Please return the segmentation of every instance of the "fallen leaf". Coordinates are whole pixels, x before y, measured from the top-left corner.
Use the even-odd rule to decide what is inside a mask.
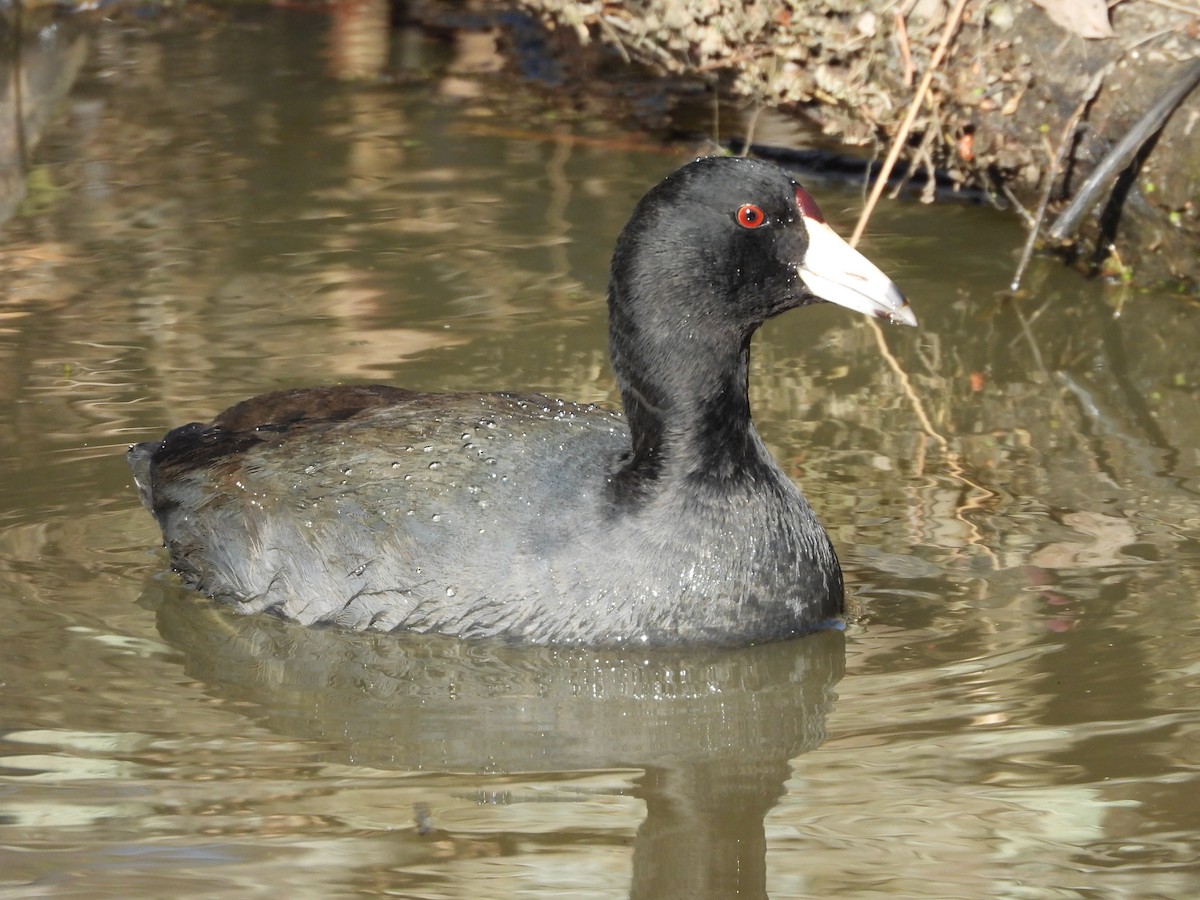
[[[1113,37],[1114,33],[1108,19],[1108,8],[1104,0],[1032,0],[1035,4],[1042,8],[1055,23],[1068,30],[1088,39],[1103,39]]]

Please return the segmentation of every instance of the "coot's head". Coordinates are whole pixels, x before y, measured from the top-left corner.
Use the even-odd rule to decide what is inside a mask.
[[[916,319],[902,294],[880,270],[833,232],[808,192],[775,164],[740,157],[711,157],[696,160],[667,177],[641,200],[619,239],[613,259],[610,302],[614,333],[633,328],[645,339],[691,334],[700,339],[720,333],[740,342],[768,318],[795,307],[824,300],[897,323],[916,325]]]

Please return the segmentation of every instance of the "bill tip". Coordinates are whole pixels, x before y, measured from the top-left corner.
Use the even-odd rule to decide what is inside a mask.
[[[890,324],[916,327],[918,322],[907,300],[903,300],[902,304],[895,309],[887,310],[881,310],[878,314],[878,318],[883,318],[888,320]]]

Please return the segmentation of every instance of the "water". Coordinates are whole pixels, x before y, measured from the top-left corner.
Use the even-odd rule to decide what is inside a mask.
[[[768,325],[755,345],[752,399],[763,436],[804,488],[837,542],[859,617],[846,632],[736,652],[602,653],[505,649],[424,638],[349,635],[217,612],[175,584],[122,462],[124,446],[263,390],[298,384],[374,380],[432,389],[535,389],[584,401],[615,402],[604,349],[604,289],[609,248],[637,196],[688,155],[639,140],[498,74],[478,34],[445,41],[406,31],[387,46],[353,19],[274,11],[145,31],[110,25],[91,41],[78,83],[45,123],[24,212],[5,226],[0,309],[0,597],[7,633],[0,661],[0,896],[275,896],[562,897],[901,896],[942,897],[1185,896],[1197,893],[1200,644],[1195,609],[1200,569],[1199,309],[1182,297],[1082,282],[1050,263],[1036,263],[1020,299],[1004,295],[1022,235],[1008,217],[980,208],[889,203],[878,213],[866,251],[911,295],[921,329],[881,329],[834,307],[798,311]],[[811,184],[829,219],[848,231],[859,197],[835,185]],[[371,81],[382,57],[397,80]]]

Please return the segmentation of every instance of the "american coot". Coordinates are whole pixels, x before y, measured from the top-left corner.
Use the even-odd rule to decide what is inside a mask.
[[[779,639],[835,624],[843,606],[843,583],[834,549],[805,499],[770,455],[752,424],[747,391],[751,335],[767,318],[823,299],[890,321],[916,325],[906,301],[889,279],[832,232],[807,192],[773,164],[741,158],[703,158],[676,171],[643,197],[616,243],[609,289],[611,355],[626,414],[531,394],[422,393],[382,386],[325,387],[274,392],[236,404],[208,424],[189,424],[128,450],[141,500],[159,521],[174,567],[188,584],[245,612],[269,611],[302,623],[596,645],[643,643],[746,643]]]

